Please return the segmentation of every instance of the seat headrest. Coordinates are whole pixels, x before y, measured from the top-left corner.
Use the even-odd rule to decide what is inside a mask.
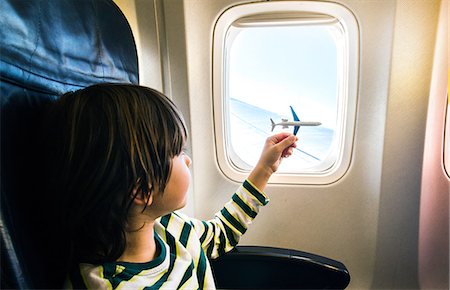
[[[34,90],[58,95],[70,90],[75,90],[99,82],[115,82],[138,83],[138,68],[135,44],[130,28],[123,14],[113,2],[108,0],[46,1],[19,1],[1,1],[0,34],[0,73],[2,79],[25,87]]]

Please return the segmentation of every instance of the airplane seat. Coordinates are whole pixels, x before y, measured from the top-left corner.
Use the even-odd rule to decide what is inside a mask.
[[[132,33],[127,21],[122,13],[112,0],[79,0],[75,1],[29,0],[1,0],[0,5],[0,80],[1,114],[1,202],[0,223],[1,245],[1,289],[11,289],[61,288],[64,277],[64,252],[57,235],[58,230],[46,216],[46,204],[40,178],[44,168],[40,167],[39,135],[38,125],[40,121],[43,108],[64,92],[71,91],[96,83],[105,82],[138,83],[138,65],[136,48]]]

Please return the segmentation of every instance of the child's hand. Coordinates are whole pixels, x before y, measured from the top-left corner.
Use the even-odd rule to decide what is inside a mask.
[[[293,154],[293,150],[296,146],[295,142],[299,139],[290,133],[284,132],[272,136],[267,138],[265,144],[264,148],[259,161],[258,160],[258,165],[262,166],[273,173],[276,172],[280,164],[282,158],[288,157]]]
[[[253,170],[250,174],[248,178],[251,182],[261,190],[263,190],[268,180],[273,173],[276,172],[281,162],[282,158],[292,156],[293,150],[296,146],[295,142],[299,139],[296,136],[290,133],[283,132],[272,136],[266,139],[266,141],[260,158],[257,164]]]

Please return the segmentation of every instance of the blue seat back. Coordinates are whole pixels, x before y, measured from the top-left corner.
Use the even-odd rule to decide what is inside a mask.
[[[123,14],[112,0],[37,0],[0,0],[0,83],[1,127],[1,217],[0,221],[1,239],[1,288],[59,288],[64,278],[64,253],[58,246],[57,230],[51,220],[46,219],[46,204],[42,184],[42,171],[39,147],[36,140],[39,140],[39,126],[45,105],[57,99],[62,93],[79,89],[92,84],[105,82],[138,83],[138,64],[135,44],[130,27]]]

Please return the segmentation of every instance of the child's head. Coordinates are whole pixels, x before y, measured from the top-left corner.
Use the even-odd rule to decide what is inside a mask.
[[[53,144],[56,163],[55,170],[55,188],[59,196],[62,214],[63,224],[67,229],[73,244],[77,259],[95,263],[116,260],[122,253],[125,247],[125,235],[128,212],[136,196],[148,201],[151,195],[162,195],[169,179],[172,167],[172,160],[181,153],[187,137],[186,126],[180,113],[173,103],[162,94],[149,88],[126,84],[99,84],[74,92],[63,95],[51,108],[47,122],[52,128],[57,143]]]

